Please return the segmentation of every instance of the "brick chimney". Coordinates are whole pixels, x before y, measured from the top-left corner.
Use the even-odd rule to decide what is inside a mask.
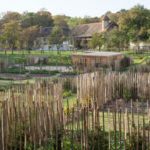
[[[106,28],[109,23],[109,18],[105,15],[102,20],[102,31],[105,31]]]

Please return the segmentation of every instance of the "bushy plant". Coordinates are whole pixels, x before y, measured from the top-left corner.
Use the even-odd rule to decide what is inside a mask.
[[[128,67],[130,64],[130,58],[126,56],[121,60],[120,64],[122,68],[123,67]]]
[[[64,98],[68,97],[72,95],[72,91],[70,90],[68,91],[64,91],[63,94],[63,98]]]
[[[66,90],[71,90],[71,80],[70,79],[66,79],[63,84],[63,88]]]

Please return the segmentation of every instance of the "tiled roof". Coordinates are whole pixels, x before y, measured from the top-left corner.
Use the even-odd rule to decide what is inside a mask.
[[[88,24],[78,25],[72,29],[71,35],[73,36],[80,37],[86,37],[90,36],[95,33],[101,33],[102,31],[102,23],[100,22],[98,23],[92,23]]]
[[[94,23],[86,24],[78,25],[73,28],[71,32],[71,36],[76,37],[81,37],[79,38],[84,37],[90,37],[95,33],[100,33],[102,32],[111,30],[114,26],[118,26],[115,22],[109,21],[109,19],[106,15],[105,17],[104,15],[103,20],[108,21],[108,25],[106,27],[104,31],[102,31],[102,22]]]

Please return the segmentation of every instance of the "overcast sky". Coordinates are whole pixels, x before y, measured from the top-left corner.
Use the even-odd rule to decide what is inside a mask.
[[[75,17],[75,16],[80,17],[89,16],[93,17],[102,15],[108,11],[115,12],[119,11],[121,9],[128,9],[132,7],[137,4],[145,5],[143,6],[150,9],[150,0],[0,0],[0,12],[12,11],[16,11],[21,13],[25,11],[30,11],[35,12],[43,8],[44,8],[51,12],[53,14],[51,15],[62,14],[66,14],[64,15]]]

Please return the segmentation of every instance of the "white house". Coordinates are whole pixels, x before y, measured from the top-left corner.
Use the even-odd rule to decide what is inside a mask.
[[[50,45],[46,45],[46,44],[44,45],[44,51],[49,51],[50,50],[50,51],[57,51],[57,50],[60,50],[60,51],[74,50],[74,46],[70,44],[70,42],[69,41],[64,41],[62,45],[60,45],[60,47],[57,46],[56,44],[50,46]],[[59,49],[58,49],[59,48]]]
[[[135,43],[131,42],[130,45],[130,49],[144,50],[150,50],[150,43],[142,42]]]

